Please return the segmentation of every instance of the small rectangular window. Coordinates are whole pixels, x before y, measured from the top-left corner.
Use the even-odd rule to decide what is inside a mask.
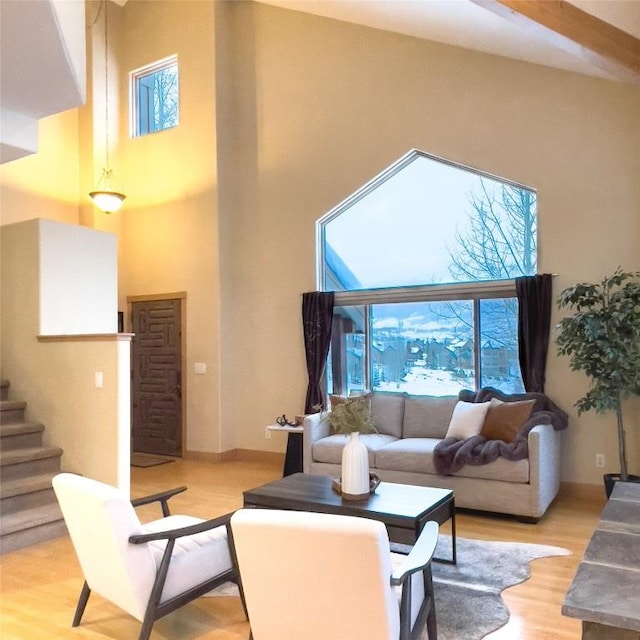
[[[132,137],[140,136],[174,127],[179,123],[179,80],[177,55],[174,55],[139,69],[130,72],[131,100],[131,133]]]

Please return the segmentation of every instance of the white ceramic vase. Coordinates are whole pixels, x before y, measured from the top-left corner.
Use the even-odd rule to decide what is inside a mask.
[[[341,478],[341,492],[343,496],[354,498],[363,498],[368,496],[370,489],[370,481],[368,451],[366,447],[359,438],[360,432],[351,432],[349,441],[345,446],[342,453]]]

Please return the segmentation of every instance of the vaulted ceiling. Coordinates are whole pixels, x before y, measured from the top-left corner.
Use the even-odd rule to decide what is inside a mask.
[[[430,40],[599,77],[640,84],[640,0],[483,0],[255,0],[263,3]]]

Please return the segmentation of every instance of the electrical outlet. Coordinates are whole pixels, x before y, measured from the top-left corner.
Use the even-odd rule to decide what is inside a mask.
[[[265,428],[265,439],[271,439],[271,431],[267,428]]]
[[[605,458],[603,454],[596,454],[595,459],[595,464],[596,468],[604,468],[605,466]]]

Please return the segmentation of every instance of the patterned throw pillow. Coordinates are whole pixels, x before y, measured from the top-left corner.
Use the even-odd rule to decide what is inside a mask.
[[[484,436],[487,440],[501,440],[508,443],[513,442],[516,438],[518,431],[531,415],[535,400],[504,402],[494,397],[489,404],[490,405],[480,435]]]
[[[349,397],[330,395],[331,410],[328,415],[331,432],[347,434],[353,431],[357,431],[361,433],[372,433],[376,431],[371,417],[370,400],[370,394]]]

